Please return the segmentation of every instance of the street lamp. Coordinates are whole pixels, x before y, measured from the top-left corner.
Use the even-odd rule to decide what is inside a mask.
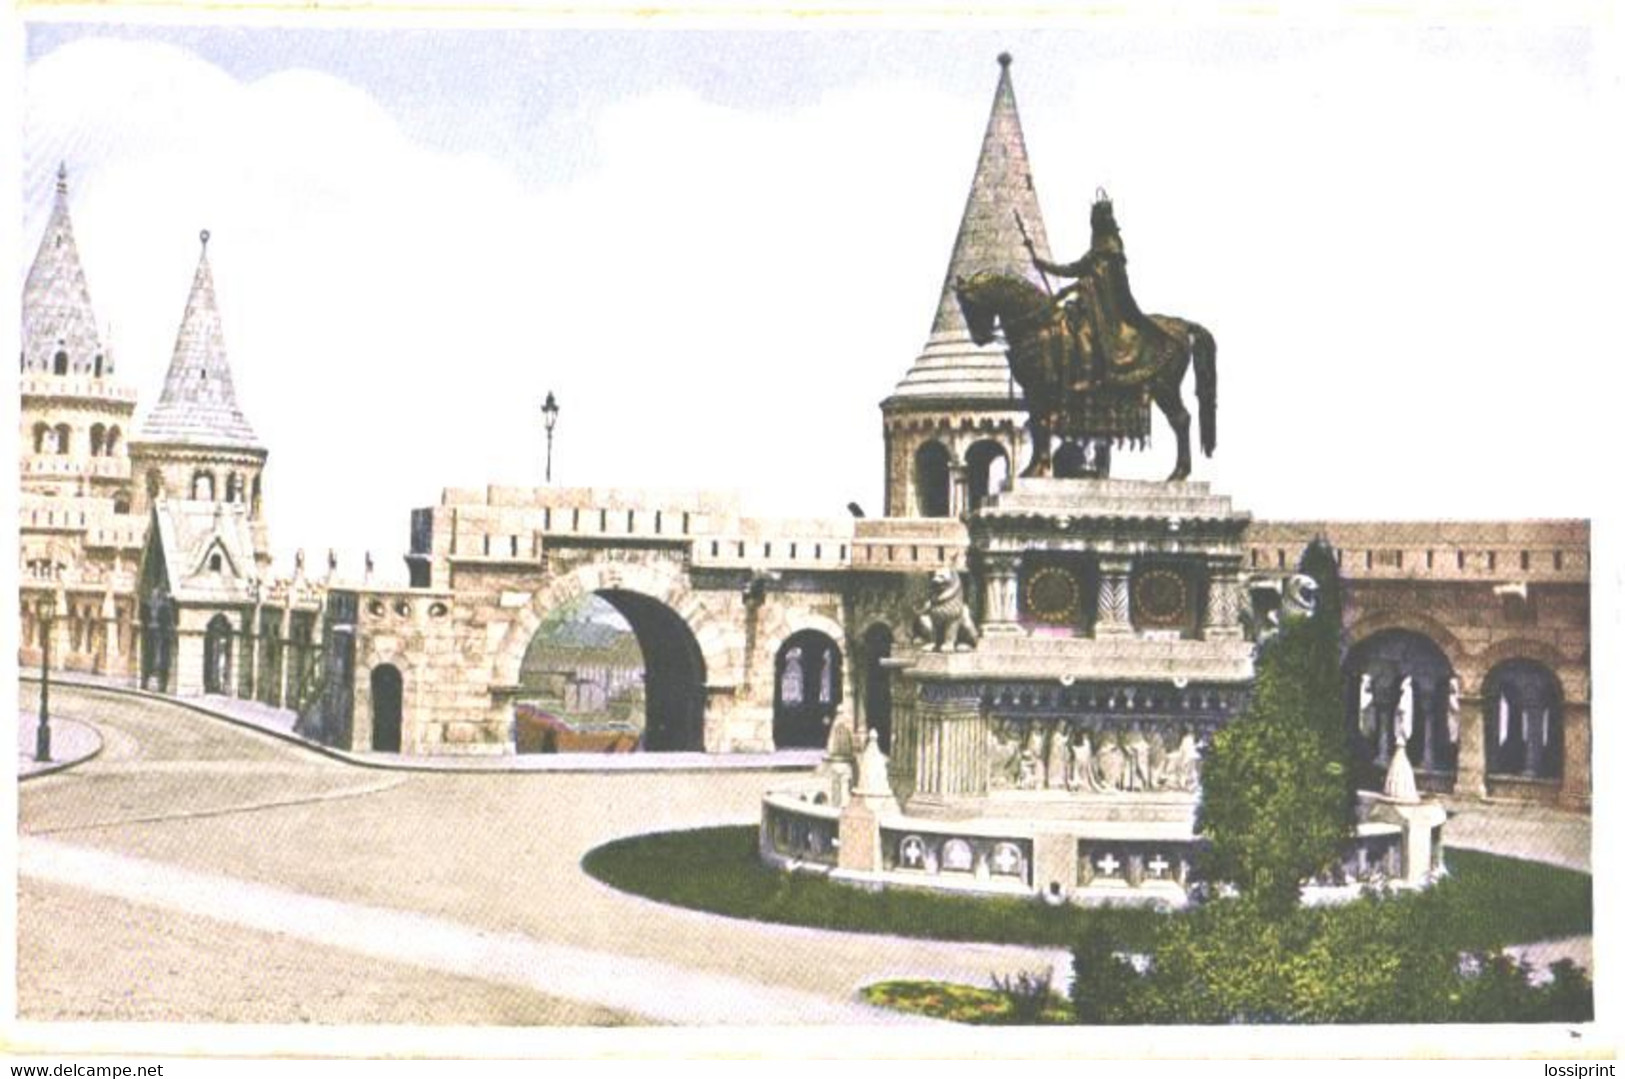
[[[48,593],[39,601],[37,611],[42,628],[41,689],[35,752],[35,762],[49,762],[51,758],[51,741],[49,723],[50,649],[52,626],[56,613],[54,596]]]
[[[551,483],[551,466],[553,439],[554,430],[560,410],[558,403],[553,392],[549,390],[542,408],[547,445],[546,454],[545,478],[546,482]]]

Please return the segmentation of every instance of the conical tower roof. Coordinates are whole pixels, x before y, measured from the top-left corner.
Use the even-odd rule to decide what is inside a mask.
[[[102,374],[111,374],[111,362],[105,358],[92,307],[89,291],[74,237],[68,205],[66,165],[58,169],[54,204],[38,251],[26,280],[22,308],[21,335],[23,370],[34,372],[52,372],[58,352],[67,352],[69,373],[94,372],[97,358],[103,358]]]
[[[1011,79],[1009,53],[999,55],[1000,75],[978,162],[942,287],[939,303],[925,349],[896,389],[893,398],[1010,398],[1011,388],[1003,348],[995,345],[979,347],[972,342],[953,290],[955,278],[985,271],[998,271],[1022,276],[1043,287],[1023,242],[1018,214],[1040,257],[1049,258],[1047,236],[1037,198]]]
[[[201,232],[202,250],[161,397],[143,424],[140,440],[149,443],[179,444],[261,450],[260,444],[236,402],[207,253],[208,231]]]

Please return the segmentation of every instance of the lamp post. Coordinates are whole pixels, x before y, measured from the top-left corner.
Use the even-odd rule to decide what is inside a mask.
[[[551,465],[554,430],[560,410],[553,391],[548,391],[542,410],[546,435],[546,452],[545,479],[547,483],[551,483]]]
[[[47,594],[39,601],[38,614],[42,629],[41,688],[35,752],[35,762],[45,763],[51,761],[51,740],[49,722],[50,652],[52,626],[56,613],[54,595]]]

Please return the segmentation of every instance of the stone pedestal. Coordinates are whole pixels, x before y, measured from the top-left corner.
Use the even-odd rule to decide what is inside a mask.
[[[1442,829],[1448,815],[1443,806],[1436,801],[1423,801],[1407,804],[1380,797],[1372,807],[1370,818],[1375,821],[1399,825],[1401,832],[1401,883],[1409,887],[1420,887],[1428,883],[1432,876],[1442,866]]]

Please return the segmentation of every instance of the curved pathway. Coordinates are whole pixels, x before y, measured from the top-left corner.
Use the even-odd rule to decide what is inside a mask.
[[[62,688],[62,714],[94,723],[107,738],[103,754],[78,769],[28,782],[20,795],[19,1008],[25,1018],[248,1020],[268,1022],[749,1023],[900,1023],[908,1018],[860,1004],[857,987],[884,977],[932,976],[985,985],[991,973],[1059,965],[1062,953],[986,945],[949,944],[754,923],[671,908],[610,890],[579,870],[584,852],[616,835],[755,820],[761,791],[778,780],[770,771],[698,774],[408,773],[358,769],[161,701]]]

